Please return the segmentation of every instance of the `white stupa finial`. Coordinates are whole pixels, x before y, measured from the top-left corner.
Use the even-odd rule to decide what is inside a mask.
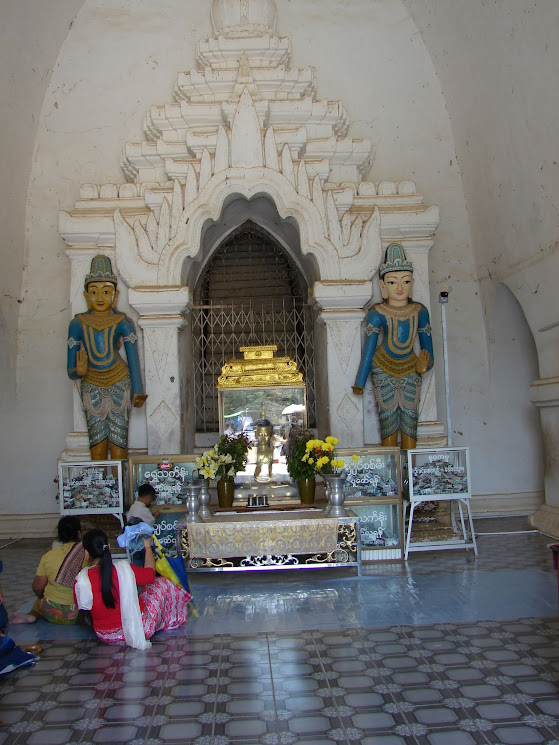
[[[277,17],[276,5],[274,0],[213,0],[211,7],[211,18],[215,34],[231,38],[260,35],[268,33],[275,33]]]

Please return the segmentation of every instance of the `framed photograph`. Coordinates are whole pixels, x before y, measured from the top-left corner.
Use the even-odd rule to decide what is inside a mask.
[[[59,495],[60,513],[77,515],[94,513],[101,514],[121,514],[123,510],[122,461],[91,461],[79,462],[59,463]]]
[[[196,459],[197,455],[135,455],[128,458],[129,483],[129,491],[128,500],[130,504],[137,498],[138,487],[144,483],[150,483],[154,488],[157,494],[157,499],[154,503],[157,507],[173,505],[184,505],[186,498],[185,487],[192,482]]]

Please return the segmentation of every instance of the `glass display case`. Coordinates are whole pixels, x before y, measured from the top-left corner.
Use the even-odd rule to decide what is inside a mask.
[[[69,514],[78,515],[93,514],[114,514],[122,523],[123,500],[122,475],[122,461],[90,461],[88,462],[59,462],[59,499],[60,513],[64,515]]]
[[[407,451],[407,469],[406,477],[409,500],[409,514],[406,535],[404,556],[406,560],[410,551],[421,551],[459,548],[472,549],[477,556],[477,547],[470,505],[471,494],[469,450],[466,446],[456,448],[416,449]],[[440,540],[412,540],[412,533],[415,511],[421,503],[445,501],[450,502],[451,536]]]
[[[157,494],[157,499],[152,505],[153,511],[159,512],[154,525],[155,535],[164,547],[172,553],[175,549],[176,526],[180,520],[184,518],[186,510],[186,496],[185,489],[188,484],[192,482],[196,459],[196,455],[135,455],[128,458],[128,470],[129,488],[126,509],[137,497],[138,487],[145,482],[150,483],[154,488]]]
[[[351,506],[352,511],[360,517],[360,527],[362,560],[400,560],[402,555],[403,540],[400,504],[364,504]]]
[[[471,493],[470,481],[469,454],[468,448],[445,448],[441,449],[424,450],[420,449],[407,451],[408,467],[409,493],[410,501],[425,501],[429,498],[447,499],[455,495],[469,497]]]
[[[272,424],[276,438],[285,440],[291,427],[295,425],[306,428],[307,424],[305,385],[291,386],[230,388],[218,391],[220,433],[232,434],[248,433],[250,439],[255,441],[255,425],[258,420],[265,418],[269,420]]]
[[[150,483],[154,488],[157,494],[157,499],[153,504],[158,509],[162,506],[175,506],[184,505],[186,497],[185,487],[192,482],[196,456],[192,455],[135,455],[128,458],[129,487],[127,508],[136,499],[139,486],[144,483]]]
[[[290,386],[232,388],[218,391],[220,422],[220,432],[228,434],[247,434],[250,445],[248,456],[248,464],[245,472],[238,475],[238,480],[252,480],[257,457],[256,423],[262,419],[269,419],[273,428],[272,446],[273,450],[273,478],[287,479],[287,468],[284,447],[292,427],[307,428],[306,394],[304,385]]]
[[[400,449],[396,447],[383,447],[379,448],[337,449],[335,454],[345,462],[344,472],[348,475],[344,487],[346,502],[353,504],[356,500],[392,497],[399,498],[401,493],[400,460]]]
[[[400,447],[376,447],[375,448],[337,449],[336,454],[345,464],[344,471],[348,475],[344,485],[345,505],[351,508],[360,518],[360,529],[362,561],[402,560],[404,543],[403,536],[403,513],[402,508]]]

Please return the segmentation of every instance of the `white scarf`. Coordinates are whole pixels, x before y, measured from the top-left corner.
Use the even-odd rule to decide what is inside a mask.
[[[131,567],[127,561],[115,561],[114,564],[117,574],[119,586],[120,610],[124,637],[127,644],[133,648],[143,650],[151,647],[151,642],[145,638],[138,598],[135,576]],[[75,590],[78,607],[84,610],[91,610],[93,603],[93,597],[91,584],[88,574],[89,567],[80,571],[76,579]]]

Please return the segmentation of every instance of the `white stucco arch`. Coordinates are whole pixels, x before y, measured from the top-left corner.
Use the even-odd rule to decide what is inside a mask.
[[[257,194],[249,200],[236,193],[224,202],[222,211],[217,221],[208,221],[203,225],[200,243],[200,250],[196,257],[186,258],[183,267],[181,284],[196,287],[200,275],[215,251],[225,242],[230,235],[249,220],[266,232],[286,253],[296,267],[307,286],[312,286],[319,277],[319,269],[314,254],[310,252],[305,255],[301,253],[299,227],[295,219],[281,217],[272,199],[266,194]]]
[[[202,232],[207,221],[219,222],[225,204],[231,199],[241,197],[250,200],[261,195],[268,197],[274,204],[281,218],[293,218],[298,225],[302,254],[313,253],[318,264],[321,279],[340,279],[340,259],[332,243],[325,235],[321,216],[315,204],[309,199],[300,195],[286,177],[269,167],[244,169],[240,168],[223,170],[212,177],[186,212],[187,218],[184,234],[173,243],[169,243],[161,253],[158,269],[158,283],[164,285],[177,285],[181,283],[181,270],[186,258],[197,258],[200,250]]]

